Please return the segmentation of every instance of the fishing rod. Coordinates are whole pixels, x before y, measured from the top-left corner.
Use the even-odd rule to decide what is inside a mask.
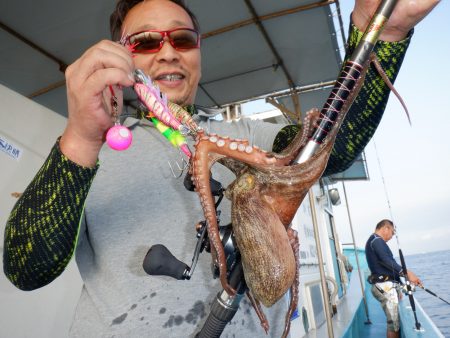
[[[449,305],[450,305],[450,302],[449,302],[446,300],[438,296],[437,294],[426,288],[422,285],[417,285],[421,288],[428,293],[438,298]]]
[[[335,84],[324,106],[321,111],[318,125],[312,133],[312,135],[305,146],[300,152],[295,161],[297,163],[303,163],[310,159],[317,151],[335,125],[338,120],[342,121],[356,97],[355,92],[357,93],[362,85],[362,80],[367,70],[371,54],[385,25],[393,11],[398,0],[383,0],[378,7],[357,46],[343,67]]]
[[[402,250],[399,246],[399,253],[404,276],[406,283],[406,293],[408,296],[411,305],[411,309],[412,309],[415,321],[415,327],[418,332],[421,328],[421,325],[417,317],[415,302],[413,295],[413,286],[412,288],[411,283],[409,280],[407,273],[406,263],[403,254]],[[398,242],[398,237],[396,233],[397,240]]]

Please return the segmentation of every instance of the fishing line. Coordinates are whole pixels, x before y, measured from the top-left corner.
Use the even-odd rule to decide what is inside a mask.
[[[420,287],[425,291],[430,294],[438,298],[449,305],[450,305],[450,302],[449,302],[446,300],[440,297],[435,293],[428,289],[420,285],[418,286]]]
[[[394,233],[399,251],[401,252],[398,234],[398,230],[395,222],[389,197],[383,171],[382,168],[380,159],[376,145],[375,139],[374,137],[373,142],[374,148],[378,166],[381,178],[383,185],[385,196],[388,207],[390,218],[394,226],[395,233],[394,231]]]
[[[373,142],[374,148],[378,166],[382,181],[386,200],[388,207],[390,218],[394,225],[396,241],[397,241],[397,245],[400,249],[399,239],[398,238],[398,233],[396,225],[396,222],[394,222],[394,218],[390,202],[389,195],[387,189],[387,187],[382,169],[381,164],[376,145],[375,139],[374,137]]]
[[[415,329],[420,332],[421,329],[421,325],[418,320],[417,316],[415,303],[413,295],[413,288],[409,279],[407,275],[407,269],[406,264],[402,250],[399,243],[398,233],[396,223],[394,220],[386,185],[383,174],[381,166],[381,162],[379,158],[375,140],[373,142],[374,146],[378,164],[384,188],[388,206],[391,219],[393,223],[394,227],[394,232],[396,239],[399,252],[400,259],[403,272],[403,276],[405,279],[406,289],[406,293],[408,296],[413,313],[415,321]]]

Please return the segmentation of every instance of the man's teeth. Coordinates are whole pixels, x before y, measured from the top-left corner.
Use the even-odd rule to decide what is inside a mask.
[[[178,74],[168,74],[158,77],[159,80],[174,81],[182,79],[182,76]]]

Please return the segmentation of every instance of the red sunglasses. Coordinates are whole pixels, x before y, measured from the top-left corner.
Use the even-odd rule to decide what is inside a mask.
[[[164,38],[167,37],[172,47],[177,50],[186,50],[200,47],[200,35],[196,30],[188,28],[177,28],[165,31],[153,30],[147,30],[131,34],[126,38],[126,42],[132,47],[131,49],[133,53],[156,53],[161,49],[165,41]]]

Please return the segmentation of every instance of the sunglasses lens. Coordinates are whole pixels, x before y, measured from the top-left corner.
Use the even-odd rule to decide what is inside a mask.
[[[198,33],[195,31],[184,29],[173,30],[169,35],[169,38],[173,46],[178,49],[186,49],[197,48],[198,46]]]
[[[176,49],[182,50],[183,49],[191,49],[199,47],[199,35],[196,31],[188,29],[181,28],[170,31],[146,31],[133,34],[128,38],[128,43],[134,47],[133,50],[136,53],[155,53],[161,49],[164,36],[167,35],[172,46]]]
[[[130,44],[135,46],[134,48],[135,52],[150,52],[159,50],[161,42],[163,38],[162,34],[158,32],[146,31],[148,32],[143,32],[135,34],[130,36],[129,41]]]

